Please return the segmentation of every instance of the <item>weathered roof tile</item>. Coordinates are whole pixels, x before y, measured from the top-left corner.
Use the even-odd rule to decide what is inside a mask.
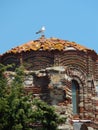
[[[66,41],[68,40],[63,40],[55,38],[51,38],[47,39],[43,37],[44,38],[41,38],[37,40],[28,42],[17,47],[13,48],[5,53],[19,53],[29,51],[31,50],[36,51],[41,49],[42,50],[64,50],[66,46],[67,47],[72,47],[78,50],[83,51],[91,50],[92,52],[92,50],[85,47],[74,42]]]

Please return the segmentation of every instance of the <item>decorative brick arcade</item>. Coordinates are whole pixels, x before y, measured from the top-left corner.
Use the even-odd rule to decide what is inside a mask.
[[[70,42],[66,40],[63,40],[55,38],[50,38],[48,39],[43,36],[40,39],[32,41],[29,42],[14,48],[13,48],[0,56],[0,62],[5,65],[14,63],[16,68],[17,67],[21,65],[25,66],[25,75],[26,73],[24,84],[27,94],[29,91],[32,92],[36,98],[36,96],[49,103],[50,104],[55,106],[57,111],[60,115],[64,115],[68,117],[67,119],[67,123],[70,124],[74,124],[74,122],[79,122],[86,123],[88,127],[91,127],[96,130],[98,129],[98,100],[96,88],[98,85],[98,57],[97,53],[93,50],[89,49],[74,42]],[[13,70],[8,70],[6,73],[8,74],[9,82],[11,81],[10,77],[15,75],[13,74],[15,68],[11,69]]]

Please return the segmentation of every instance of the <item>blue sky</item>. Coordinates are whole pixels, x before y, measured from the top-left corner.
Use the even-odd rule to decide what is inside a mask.
[[[46,38],[54,37],[65,40],[74,41],[89,48],[94,49],[98,54],[98,0],[0,0],[0,54],[1,54],[12,48],[20,45],[31,40],[35,40],[39,38],[41,36],[34,33],[37,31],[43,26],[46,28],[45,35]]]

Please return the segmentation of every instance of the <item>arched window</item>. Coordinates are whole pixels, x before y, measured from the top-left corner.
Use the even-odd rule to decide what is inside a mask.
[[[79,105],[78,107],[79,103],[79,85],[77,81],[76,80],[72,80],[72,98],[73,110],[73,114],[78,114],[79,112]]]

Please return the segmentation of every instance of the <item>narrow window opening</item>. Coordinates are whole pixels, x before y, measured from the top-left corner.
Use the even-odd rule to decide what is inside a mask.
[[[76,80],[72,80],[72,98],[73,110],[73,114],[78,114],[79,112],[79,85],[77,81]]]

